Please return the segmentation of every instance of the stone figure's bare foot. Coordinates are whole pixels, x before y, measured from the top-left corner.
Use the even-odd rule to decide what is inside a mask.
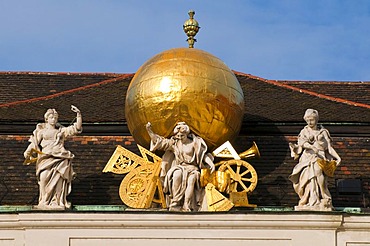
[[[181,211],[181,207],[179,206],[171,206],[170,208],[169,206],[169,211]]]
[[[183,207],[181,211],[186,212],[191,212],[191,209],[188,207]]]

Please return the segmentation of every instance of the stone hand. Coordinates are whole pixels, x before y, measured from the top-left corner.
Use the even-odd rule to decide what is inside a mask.
[[[80,111],[76,106],[72,105],[71,104],[71,109],[73,112],[80,113]]]
[[[212,174],[215,170],[215,166],[212,162],[212,164],[210,164],[210,170]]]
[[[151,126],[152,126],[150,122],[149,121],[146,125],[146,128],[148,132],[153,130],[151,130]]]

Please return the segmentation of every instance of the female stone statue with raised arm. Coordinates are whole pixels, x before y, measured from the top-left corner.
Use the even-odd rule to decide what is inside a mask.
[[[38,153],[36,164],[36,174],[39,186],[39,202],[37,208],[42,209],[63,209],[70,208],[71,204],[66,199],[67,195],[71,192],[71,182],[75,175],[72,166],[72,160],[74,156],[72,153],[64,148],[64,140],[68,137],[82,132],[82,118],[80,110],[76,107],[72,105],[71,110],[77,114],[75,123],[67,127],[61,126],[58,122],[58,112],[54,109],[48,109],[44,115],[45,123],[37,124],[36,128],[31,136],[29,140],[30,144],[24,153],[25,159],[32,155],[32,151]]]
[[[163,187],[164,192],[168,195],[168,206],[170,211],[197,211],[200,206],[201,195],[200,190],[200,168],[210,168],[212,173],[215,168],[213,161],[213,156],[209,153],[207,153],[207,146],[202,138],[191,133],[188,125],[183,122],[180,122],[175,126],[172,137],[168,139],[154,133],[151,128],[151,123],[148,122],[146,126],[148,132],[151,138],[151,151],[160,150],[166,151],[162,158],[161,177],[164,182]]]
[[[299,162],[294,168],[292,173],[288,178],[293,182],[293,186],[300,199],[296,210],[332,210],[332,203],[331,195],[328,189],[327,182],[327,175],[325,172],[328,164],[333,164],[332,171],[333,173],[336,166],[340,165],[341,159],[332,146],[332,141],[328,130],[318,124],[319,115],[317,110],[311,109],[307,109],[305,113],[304,118],[307,124],[301,131],[298,137],[298,144],[294,144],[290,143],[290,146],[292,157],[299,158]]]

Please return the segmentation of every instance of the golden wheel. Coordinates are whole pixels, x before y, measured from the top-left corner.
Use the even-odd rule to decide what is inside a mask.
[[[252,165],[245,161],[241,160],[237,160],[233,159],[233,160],[226,161],[219,167],[218,171],[222,171],[230,174],[231,182],[227,193],[236,192],[245,192],[249,193],[253,191],[256,187],[258,178],[255,170]]]
[[[145,199],[145,195],[153,176],[153,170],[150,165],[149,167],[145,166],[141,166],[134,169],[128,173],[122,181],[119,190],[119,194],[122,201],[128,206],[132,208],[141,208],[144,206],[143,201]]]

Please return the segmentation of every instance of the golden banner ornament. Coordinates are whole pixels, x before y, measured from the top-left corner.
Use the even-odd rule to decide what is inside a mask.
[[[332,160],[333,161],[329,161],[322,159],[318,158],[320,159],[317,159],[317,162],[320,167],[326,175],[330,177],[334,177],[334,173],[336,169],[336,161]]]

